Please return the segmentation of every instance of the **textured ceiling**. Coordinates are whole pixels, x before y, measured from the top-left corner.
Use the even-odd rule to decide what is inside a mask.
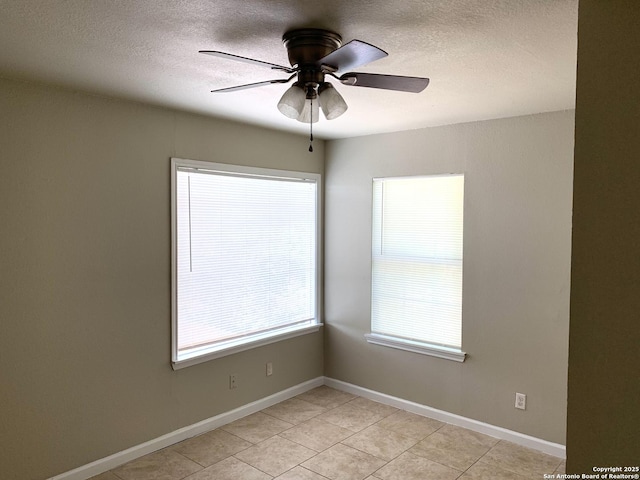
[[[308,126],[282,116],[275,105],[289,85],[273,85],[230,93],[209,93],[214,88],[287,77],[262,67],[199,54],[198,49],[220,50],[288,66],[281,36],[289,29],[299,27],[322,27],[341,33],[344,43],[355,38],[375,45],[388,52],[389,56],[356,70],[366,72],[429,77],[432,81],[424,93],[414,94],[337,85],[350,108],[341,118],[329,121],[321,117],[313,131],[320,138],[338,138],[574,108],[577,37],[577,0],[324,0],[0,0],[0,76],[40,81],[106,95],[152,103],[300,133],[307,132]]]

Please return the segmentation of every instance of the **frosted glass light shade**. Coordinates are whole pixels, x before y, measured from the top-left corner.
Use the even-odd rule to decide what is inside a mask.
[[[296,82],[284,93],[277,105],[277,107],[282,114],[291,119],[297,119],[301,114],[305,105],[306,93],[304,89]]]
[[[305,123],[314,123],[318,122],[319,118],[319,102],[318,98],[314,98],[313,101],[310,99],[305,99],[304,107],[301,113],[297,118],[298,121]]]
[[[333,86],[333,85],[327,82],[328,83],[323,83],[319,89],[319,98],[324,115],[329,120],[335,119],[344,113],[348,108],[347,104],[339,93]]]

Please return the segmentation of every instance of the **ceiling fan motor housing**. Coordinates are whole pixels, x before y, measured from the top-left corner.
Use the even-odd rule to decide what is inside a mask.
[[[287,50],[290,64],[294,68],[298,68],[298,81],[305,85],[316,86],[324,82],[324,73],[318,64],[318,61],[337,49],[342,45],[342,40],[340,35],[334,32],[322,29],[305,28],[293,30],[284,34],[282,39],[283,43]]]

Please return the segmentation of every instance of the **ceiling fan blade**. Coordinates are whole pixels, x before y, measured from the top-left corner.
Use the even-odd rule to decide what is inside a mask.
[[[272,69],[286,71],[284,72],[292,73],[295,71],[293,68],[275,64],[268,62],[240,56],[224,52],[216,51],[202,50],[198,52],[201,53],[227,59],[253,64],[255,65],[266,66]]]
[[[424,90],[429,85],[429,78],[376,74],[367,73],[349,72],[339,77],[340,82],[346,85],[366,87],[417,93]]]
[[[225,92],[230,92],[247,89],[274,84],[278,84],[287,83],[291,81],[295,76],[295,74],[287,79],[278,79],[270,80],[248,84],[241,85],[211,90],[212,93]]]
[[[343,71],[359,67],[374,61],[389,56],[386,52],[375,46],[359,40],[352,40],[324,57],[317,62],[320,65],[324,65],[328,67],[333,71]]]

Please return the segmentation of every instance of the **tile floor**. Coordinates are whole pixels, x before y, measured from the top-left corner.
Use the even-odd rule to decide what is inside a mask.
[[[97,476],[93,480],[376,480],[454,480],[478,480],[485,479],[510,480],[543,479],[545,474],[564,473],[564,461],[559,458],[465,429],[420,416],[327,387],[322,386],[209,432],[140,458]]]

